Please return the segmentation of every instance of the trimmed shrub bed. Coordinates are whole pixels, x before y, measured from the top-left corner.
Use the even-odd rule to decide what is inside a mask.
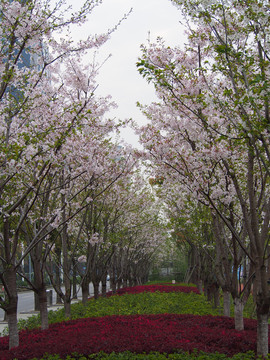
[[[52,360],[125,359],[144,359],[154,360],[173,359],[177,360],[196,359],[205,360],[216,359],[249,360],[258,359],[255,355],[256,343],[256,319],[245,319],[245,330],[241,332],[234,330],[234,322],[233,318],[218,316],[218,310],[213,308],[198,291],[195,287],[180,285],[155,285],[150,285],[131,287],[118,290],[118,296],[113,296],[110,292],[107,297],[102,297],[97,300],[91,299],[86,306],[78,303],[72,305],[72,320],[64,321],[64,309],[49,312],[50,328],[42,331],[38,328],[39,324],[39,316],[34,316],[20,323],[21,328],[20,337],[20,347],[8,351],[8,336],[0,338],[0,359],[6,360],[41,359]]]
[[[155,284],[157,285],[146,285],[131,287],[127,287],[117,290],[117,294],[120,295],[129,293],[130,294],[135,294],[145,292],[157,292],[155,291],[168,293],[171,292],[177,292],[188,293],[193,292],[197,294],[200,294],[199,290],[195,287],[189,286],[185,286],[173,285],[175,286],[167,285],[161,285]],[[106,296],[110,296],[113,295],[112,292],[108,292]]]
[[[256,345],[256,321],[251,319],[245,319],[245,330],[241,332],[234,330],[234,319],[220,316],[209,316],[166,314],[153,315],[109,316],[74,320],[52,324],[48,330],[23,330],[20,335],[20,347],[8,351],[8,338],[4,337],[0,339],[0,359],[10,360],[15,358],[19,360],[43,357],[45,353],[58,354],[63,357],[75,352],[84,355],[96,353],[103,351],[107,353],[129,351],[137,353],[148,353],[152,351],[157,351],[161,353],[172,353],[178,350],[191,352],[195,349],[209,353],[219,352],[231,356],[238,353],[246,352],[250,350],[255,351]]]

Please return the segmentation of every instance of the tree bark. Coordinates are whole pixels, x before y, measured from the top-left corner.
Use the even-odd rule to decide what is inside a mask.
[[[220,294],[219,287],[220,286],[216,285],[214,291],[214,308],[218,308],[220,305]]]
[[[106,273],[104,277],[103,275],[102,282],[102,296],[104,297],[106,296],[107,288],[107,276]]]
[[[244,330],[244,322],[243,315],[244,305],[242,300],[240,299],[242,298],[235,298],[234,301],[234,313],[235,325],[235,329],[240,331]]]
[[[38,292],[39,305],[41,322],[41,328],[42,330],[50,328],[49,327],[48,314],[47,301],[47,297],[46,288],[44,285]]]
[[[61,237],[62,243],[63,268],[63,281],[65,289],[64,302],[65,317],[70,319],[71,315],[71,283],[70,276],[71,264],[69,260],[68,251],[68,237],[66,219],[66,210],[65,206],[66,206],[65,196],[66,195],[62,194],[62,204],[64,207],[62,214],[62,220],[64,224]],[[64,171],[63,173],[63,185],[64,183]]]
[[[99,296],[99,282],[93,282],[94,292],[94,297],[96,300]]]
[[[77,271],[76,264],[73,258],[72,263],[73,274],[72,279],[72,295],[74,299],[77,299],[78,298],[77,291]]]
[[[14,311],[15,305],[10,304],[7,311],[7,315],[9,334],[9,349],[19,346],[19,337],[17,321],[17,308],[15,312],[15,309]]]
[[[65,317],[68,319],[72,318],[71,317],[71,299],[70,295],[65,295],[64,298],[64,305]]]
[[[116,286],[116,282],[114,278],[111,278],[110,285],[111,285],[112,293],[115,294],[116,294],[116,289],[117,291]]]
[[[6,270],[5,278],[8,288],[7,295],[8,303],[6,309],[5,308],[8,322],[9,334],[9,349],[19,346],[19,335],[17,321],[17,311],[18,297],[16,283],[16,269],[12,266],[10,265]]]
[[[228,291],[223,291],[223,310],[224,316],[226,316],[230,317],[230,292]]]
[[[40,306],[39,302],[38,295],[35,291],[34,293],[34,310],[36,311],[40,311]]]
[[[257,353],[258,355],[262,355],[266,357],[268,353],[268,313],[264,314],[257,313]]]
[[[197,286],[200,293],[201,295],[203,292],[203,281],[202,280],[198,280]]]
[[[120,280],[118,280],[117,283],[117,289],[120,289],[122,285],[122,281]]]
[[[88,300],[89,294],[89,280],[86,275],[86,277],[83,278],[82,285],[81,284],[82,290],[82,302],[85,306],[86,305]]]
[[[40,311],[41,324],[41,328],[44,329],[48,329],[49,325],[48,324],[48,316],[47,301],[46,286],[44,280],[44,276],[42,264],[42,243],[40,243],[32,250],[31,255],[31,259],[33,264],[34,274],[34,281],[35,295],[36,293],[35,300],[36,298],[35,303],[37,302],[39,311]]]
[[[56,263],[55,266],[55,282],[58,288],[59,287],[60,289],[61,285],[61,274],[59,266]],[[62,252],[60,247],[58,246],[56,246],[55,252],[57,256],[57,261],[59,265],[61,262],[61,256]],[[60,295],[59,295],[57,291],[56,298],[56,304],[62,304],[62,300]]]

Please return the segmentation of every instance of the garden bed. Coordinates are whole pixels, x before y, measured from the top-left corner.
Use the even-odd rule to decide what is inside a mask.
[[[41,358],[46,352],[52,354],[56,353],[63,357],[75,352],[86,355],[103,351],[107,353],[129,351],[137,353],[147,353],[154,351],[172,353],[177,350],[190,351],[195,349],[210,353],[219,352],[230,356],[238,353],[256,349],[256,321],[251,319],[245,319],[245,330],[241,332],[234,330],[234,322],[232,318],[217,316],[200,316],[185,314],[181,315],[173,314],[161,314],[157,315],[140,315],[96,317],[74,320],[52,324],[48,330],[35,329],[30,331],[24,330],[20,332],[20,347],[8,351],[8,337],[0,338],[0,358],[7,360],[16,359],[20,360],[24,359]]]

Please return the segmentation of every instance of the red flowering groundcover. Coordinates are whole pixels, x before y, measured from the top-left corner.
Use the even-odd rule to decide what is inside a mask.
[[[73,320],[54,324],[47,330],[21,331],[20,336],[20,347],[8,351],[8,337],[0,338],[0,359],[10,360],[15,358],[19,360],[25,359],[40,358],[46,353],[54,354],[58,353],[62,357],[75,352],[82,354],[96,353],[102,350],[107,353],[128,351],[140,353],[154,351],[170,353],[178,349],[189,351],[196,349],[211,353],[216,352],[223,353],[231,356],[240,352],[255,351],[256,337],[256,320],[245,319],[245,330],[241,332],[234,330],[234,319],[220,316],[205,316],[166,314],[156,315],[110,316]]]
[[[135,294],[145,292],[156,292],[156,291],[169,293],[167,292],[181,292],[188,293],[193,292],[199,294],[200,294],[198,289],[196,287],[182,286],[159,285],[158,285],[141,285],[143,286],[128,287],[122,288],[118,290],[117,289],[117,294],[120,295],[128,293],[129,294]],[[107,293],[108,296],[112,295],[112,291]]]

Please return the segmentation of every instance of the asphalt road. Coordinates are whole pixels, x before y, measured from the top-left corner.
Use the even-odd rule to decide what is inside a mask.
[[[34,310],[34,292],[32,291],[24,291],[18,293],[18,314],[23,313],[30,312]],[[53,294],[52,305],[56,304],[56,294],[54,290],[53,289]],[[4,312],[1,308],[0,311],[0,321],[4,321]],[[94,285],[90,284],[90,295],[93,295],[93,286]],[[81,294],[81,290],[79,290],[78,295],[80,298]]]

